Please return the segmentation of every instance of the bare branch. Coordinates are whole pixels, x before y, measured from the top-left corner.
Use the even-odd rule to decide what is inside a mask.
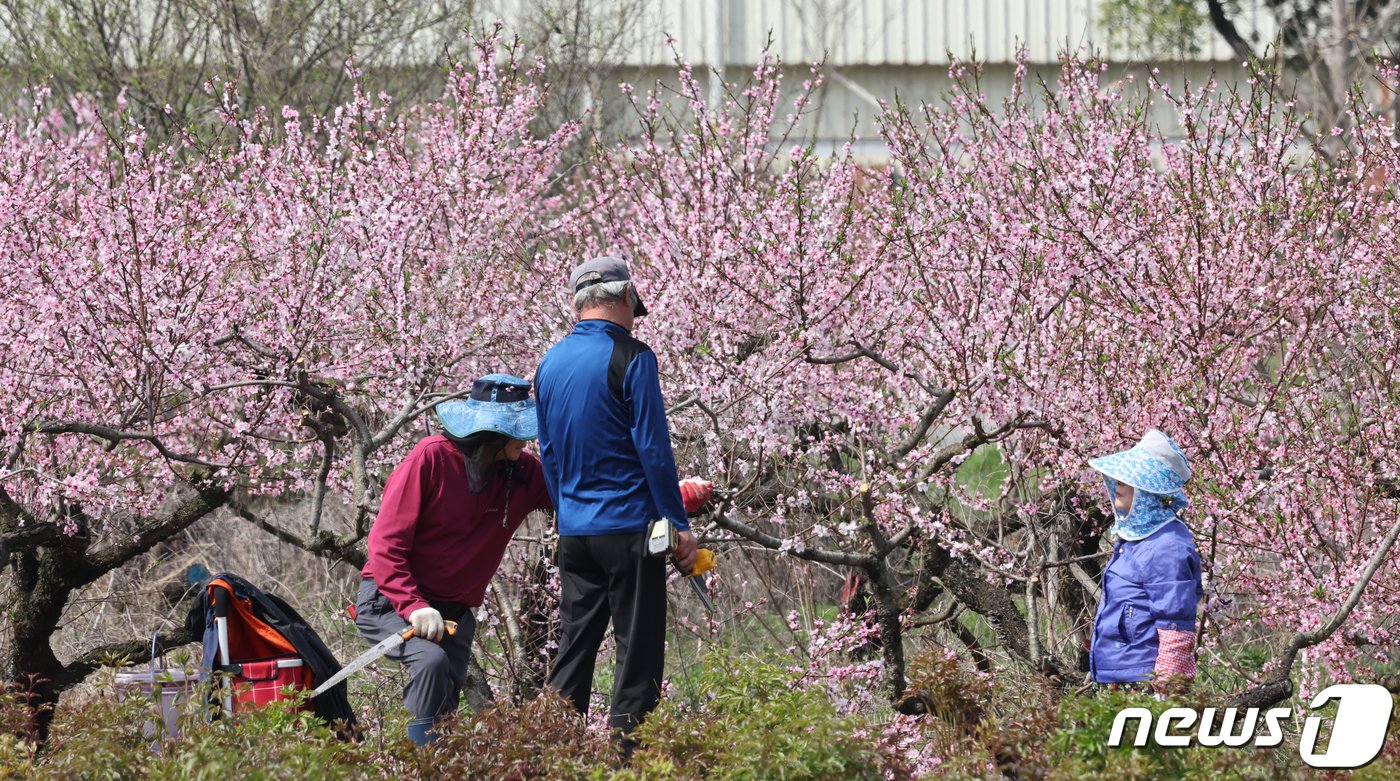
[[[448,394],[426,394],[405,405],[398,416],[376,434],[371,442],[373,450],[377,450],[389,442],[403,427],[441,403],[467,397],[470,393],[470,389]]]
[[[359,441],[350,451],[351,457],[352,476],[355,486],[355,505],[364,510],[370,505],[369,492],[369,476],[367,464],[368,455],[382,445],[375,445],[376,436],[372,435],[367,424],[361,415],[341,398],[334,388],[325,387],[308,380],[302,380],[297,386],[299,390],[323,403],[332,410],[338,413],[354,427]]]
[[[891,541],[880,528],[874,514],[874,498],[869,483],[862,483],[859,487],[859,491],[863,514],[865,521],[861,528],[870,539],[875,551],[875,558],[882,561],[893,549]]]
[[[1066,685],[1069,679],[1066,668],[1054,657],[1047,654],[1037,655],[1038,649],[1030,636],[1032,629],[1017,607],[1010,591],[1002,585],[988,581],[980,570],[961,557],[955,557],[945,549],[935,543],[930,543],[924,563],[929,570],[957,600],[984,618],[1000,640],[1012,655]]]
[[[1101,553],[1087,554],[1062,560],[1048,560],[1040,564],[1040,569],[1044,570],[1055,567],[1067,566],[1071,567],[1080,562],[1103,558],[1109,556],[1111,552],[1099,552]]]
[[[1262,684],[1246,690],[1235,697],[1232,703],[1247,703],[1246,707],[1266,707],[1281,701],[1292,694],[1293,687],[1289,677],[1299,652],[1326,640],[1341,627],[1359,602],[1377,571],[1388,560],[1400,534],[1400,519],[1396,519],[1379,544],[1344,602],[1322,625],[1312,631],[1295,633],[1284,648],[1271,662],[1272,673]]]
[[[148,638],[109,643],[90,650],[72,662],[64,666],[54,682],[61,691],[79,683],[94,671],[115,659],[123,659],[136,664],[148,663],[151,659],[152,641]],[[182,627],[173,631],[160,633],[155,640],[157,653],[163,653],[173,648],[200,640],[188,634]]]
[[[66,434],[83,434],[106,440],[108,450],[114,449],[120,442],[130,440],[149,442],[166,460],[213,469],[226,469],[229,465],[206,461],[193,455],[176,453],[168,449],[157,434],[150,432],[123,431],[103,425],[71,421],[39,425],[34,430],[38,433],[53,435]]]
[[[1034,428],[1049,428],[1049,422],[1030,418],[1024,415],[1018,415],[1008,422],[989,432],[985,430],[980,420],[974,417],[972,424],[973,430],[965,435],[961,439],[942,448],[922,470],[920,474],[920,480],[926,480],[957,456],[975,449],[981,445],[997,441],[1013,431]]]
[[[17,530],[0,535],[0,568],[6,566],[9,560],[10,554],[16,551],[41,547],[57,541],[62,535],[57,526],[47,523],[41,523],[27,526]]]
[[[290,381],[275,379],[251,379],[232,381],[212,386],[206,387],[206,393],[210,393],[243,387],[276,387],[292,389],[299,389],[300,385]]]
[[[816,356],[806,355],[802,358],[808,363],[816,365],[835,365],[852,361],[862,357],[868,358],[892,373],[912,379],[931,395],[936,396],[953,393],[951,390],[938,388],[932,385],[921,373],[911,370],[900,369],[893,362],[879,354],[855,342],[853,352],[834,356]]]
[[[238,501],[229,502],[229,508],[234,514],[283,542],[323,558],[348,564],[357,568],[363,568],[367,561],[367,554],[358,546],[363,537],[359,532],[348,538],[341,539],[328,532],[318,532],[307,538],[280,527],[255,513],[246,505]]]
[[[26,525],[38,524],[37,520],[13,499],[3,485],[0,485],[0,529],[11,530],[19,528],[21,524]]]
[[[842,566],[870,569],[876,566],[877,561],[875,557],[847,552],[818,549],[806,547],[799,549],[789,547],[788,554],[806,560]],[[713,514],[716,524],[720,527],[740,535],[771,550],[780,551],[784,549],[784,540],[733,518],[722,508]]]
[[[322,433],[321,440],[324,446],[324,451],[321,465],[318,471],[317,481],[313,489],[311,531],[313,535],[318,534],[324,509],[325,500],[328,490],[329,477],[333,463],[335,452],[335,437]]]
[[[920,445],[933,423],[954,398],[954,392],[950,390],[942,390],[925,411],[916,427],[903,442],[887,454],[887,460],[893,462],[902,459]]]
[[[240,343],[257,354],[274,361],[286,361],[286,356],[278,353],[273,350],[262,345],[242,334],[238,327],[234,326],[232,332],[216,339],[211,344],[217,348],[233,342]]]
[[[24,452],[24,447],[28,434],[27,429],[21,428],[18,432],[13,445],[6,454],[3,464],[0,464],[0,470],[13,470],[19,462]]]
[[[950,599],[948,603],[938,614],[910,622],[907,628],[910,630],[940,624],[952,619],[956,616],[963,610],[963,606],[955,599]]]
[[[889,543],[892,549],[900,547],[918,530],[914,523],[907,523],[905,527],[889,538]]]
[[[142,526],[131,536],[88,555],[82,565],[83,570],[76,582],[89,583],[109,571],[126,563],[136,556],[150,550],[158,544],[170,538],[227,502],[229,495],[226,488],[206,482],[197,486],[195,495],[187,499],[171,512],[161,516]]]

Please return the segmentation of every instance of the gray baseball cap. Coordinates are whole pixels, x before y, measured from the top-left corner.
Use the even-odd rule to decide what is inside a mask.
[[[607,282],[631,281],[630,271],[625,261],[615,256],[599,256],[585,262],[574,269],[569,280],[571,295],[592,285]],[[634,317],[640,317],[646,315],[648,311],[642,302],[634,284],[632,288],[634,299]]]

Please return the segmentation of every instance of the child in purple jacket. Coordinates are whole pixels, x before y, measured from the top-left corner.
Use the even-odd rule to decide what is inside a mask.
[[[1153,428],[1130,450],[1090,460],[1089,465],[1103,475],[1115,516],[1113,552],[1102,578],[1102,596],[1095,619],[1090,654],[1091,677],[1098,684],[1147,684],[1157,691],[1181,689],[1196,676],[1195,637],[1197,607],[1202,593],[1200,559],[1196,544],[1181,515],[1189,503],[1182,488],[1192,473],[1187,457],[1169,437]]]

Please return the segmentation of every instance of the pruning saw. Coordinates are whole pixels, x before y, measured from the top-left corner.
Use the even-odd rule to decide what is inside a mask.
[[[415,631],[411,626],[401,632],[393,634],[378,643],[349,663],[311,692],[309,697],[314,698],[328,691],[353,674],[403,644],[416,635]],[[444,633],[450,636],[455,635],[458,627],[455,621],[444,621]]]

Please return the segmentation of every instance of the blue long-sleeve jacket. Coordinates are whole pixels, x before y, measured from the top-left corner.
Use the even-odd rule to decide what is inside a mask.
[[[1096,615],[1090,657],[1092,680],[1101,683],[1139,682],[1151,680],[1159,649],[1158,629],[1194,631],[1202,584],[1199,553],[1191,533],[1183,523],[1172,520],[1144,538],[1136,541],[1118,540],[1103,576],[1101,601]]]
[[[681,497],[654,352],[621,326],[606,320],[583,320],[542,358],[535,377],[541,459],[562,537],[641,532],[650,520],[666,517],[682,530],[690,528]]]

